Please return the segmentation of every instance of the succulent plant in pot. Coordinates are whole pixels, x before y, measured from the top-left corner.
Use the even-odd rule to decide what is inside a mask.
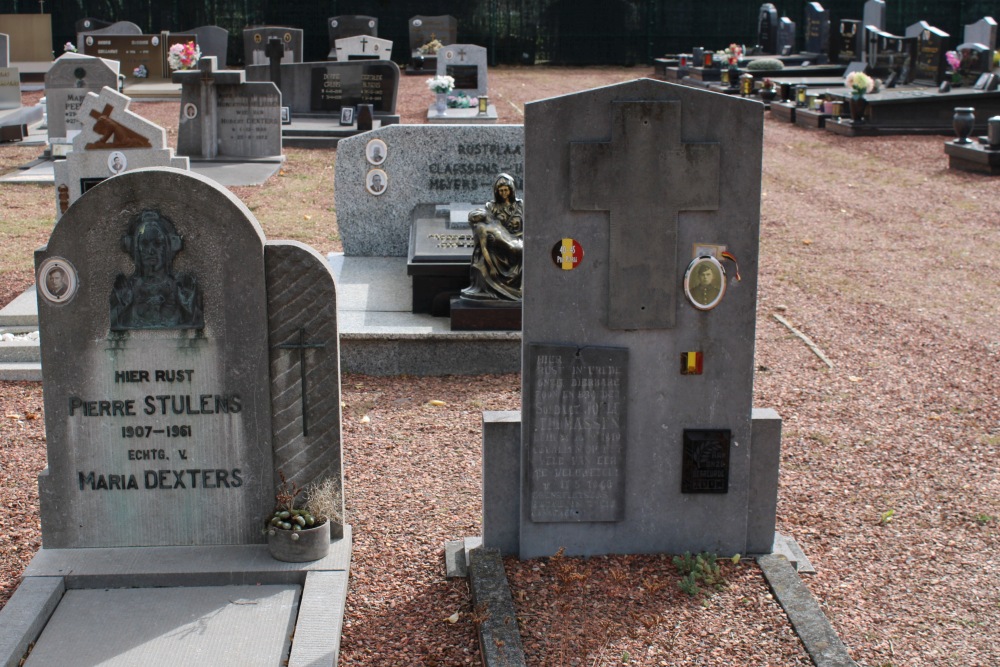
[[[276,493],[276,504],[274,512],[267,517],[265,528],[269,550],[275,559],[290,562],[305,562],[323,558],[329,551],[331,538],[343,538],[342,507],[342,496],[336,480],[329,478],[313,484],[306,489],[289,480],[279,471],[281,483]],[[304,501],[300,504],[297,498],[304,493]]]

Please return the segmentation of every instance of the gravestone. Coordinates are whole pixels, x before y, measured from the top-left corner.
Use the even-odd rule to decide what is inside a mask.
[[[487,49],[478,45],[468,44],[448,44],[438,53],[437,70],[437,76],[446,75],[454,78],[455,84],[452,94],[464,93],[469,96],[474,97],[488,94],[487,55]]]
[[[99,30],[111,26],[113,22],[88,17],[76,21],[75,26],[75,31],[77,34],[90,31]]]
[[[339,63],[351,60],[390,60],[393,41],[365,35],[357,35],[338,39],[335,44],[336,59]]]
[[[867,35],[865,29],[869,26],[873,26],[879,30],[884,31],[886,28],[886,5],[884,0],[867,0],[864,5],[861,24],[855,48],[860,60],[864,58],[866,53],[866,41]]]
[[[805,26],[804,30],[805,44],[805,53],[828,54],[830,47],[830,24],[829,11],[823,8],[819,2],[808,2],[805,9]]]
[[[142,35],[143,31],[137,24],[127,21],[121,21],[112,24],[108,24],[102,27],[88,28],[84,30],[79,30],[79,24],[77,27],[77,47],[79,52],[84,53],[85,48],[88,44],[87,36],[91,37],[90,43],[93,44],[95,37],[112,35],[116,36],[133,35]]]
[[[45,86],[46,108],[49,140],[68,137],[68,132],[81,130],[83,121],[79,114],[79,109],[88,92],[100,93],[103,88],[108,87],[117,90],[118,84],[119,62],[73,53],[67,53],[57,58],[45,76]]]
[[[10,67],[5,64],[0,64],[0,110],[19,109],[21,105],[20,75],[18,68]]]
[[[0,33],[0,67],[9,67],[10,60],[9,57],[9,36],[6,34]]]
[[[411,55],[411,61],[406,73],[418,74],[427,71],[436,72],[436,54],[419,52],[421,47],[435,40],[444,45],[458,42],[458,23],[456,18],[450,15],[430,16],[417,15],[410,18],[408,23],[409,29],[409,40]]]
[[[269,60],[266,50],[270,38],[277,37],[283,47],[282,64],[301,63],[303,59],[303,30],[295,28],[268,26],[244,29],[243,33],[244,53],[246,66],[268,64]]]
[[[372,16],[356,15],[343,15],[331,17],[327,20],[329,44],[328,60],[337,58],[336,49],[336,40],[343,38],[359,35],[378,36],[378,19]]]
[[[426,233],[449,233],[450,216],[436,207],[453,203],[467,203],[466,212],[492,198],[492,183],[498,174],[505,172],[513,175],[518,192],[523,187],[524,133],[521,125],[470,126],[391,125],[339,141],[337,150],[335,204],[345,256],[404,257],[408,254],[411,215],[418,206],[430,206],[427,218],[439,220],[440,229]],[[384,178],[385,188],[375,195],[368,187],[370,175],[377,172]],[[467,218],[451,229],[464,233],[468,231]]]
[[[961,62],[962,86],[972,86],[978,81],[981,75],[992,71],[993,65],[993,50],[981,43],[965,43],[957,46],[955,50],[959,56]]]
[[[99,94],[87,93],[79,111],[79,116],[83,122],[82,131],[73,138],[72,147],[65,160],[58,160],[53,164],[56,202],[56,216],[57,220],[88,190],[106,179],[128,171],[148,167],[172,167],[185,170],[189,168],[188,157],[175,157],[174,150],[167,145],[166,130],[128,110],[131,99],[106,86]]]
[[[320,117],[339,116],[342,108],[371,103],[376,118],[383,123],[398,122],[396,108],[399,80],[399,67],[391,61],[371,61],[294,63],[280,65],[281,74],[280,87],[282,98],[282,105],[290,108],[293,118],[300,115]],[[247,66],[246,74],[249,81],[270,81],[270,66]]]
[[[323,258],[300,244],[267,244],[259,225],[243,204],[223,188],[198,175],[171,169],[128,171],[93,188],[58,221],[47,246],[36,252],[48,457],[48,466],[39,477],[44,548],[176,545],[260,544],[265,539],[260,528],[273,505],[277,469],[304,484],[327,475],[340,482],[340,456],[338,354],[332,280]]]
[[[182,85],[177,148],[178,154],[208,160],[259,159],[280,157],[282,150],[281,123],[281,97],[278,88],[271,82],[246,82],[244,70],[218,70],[216,57],[201,57],[197,69],[173,73],[173,81]]]
[[[913,75],[913,66],[917,44],[917,38],[896,36],[884,31],[876,30],[869,26],[865,28],[869,37],[868,50],[866,56],[866,61],[871,75],[887,81],[894,75],[898,83],[909,83]]]
[[[192,34],[176,33],[121,35],[108,33],[101,35],[88,34],[82,37],[84,46],[82,52],[86,55],[95,56],[119,62],[120,71],[131,83],[148,82],[162,82],[171,76],[166,54],[173,45],[196,41],[196,36]],[[144,75],[138,71],[140,67],[144,68]]]
[[[835,39],[837,52],[837,62],[841,64],[847,65],[860,59],[860,53],[857,49],[858,36],[859,32],[863,32],[861,22],[857,20],[845,19],[841,19],[839,24]]]
[[[777,53],[778,26],[778,15],[777,10],[773,4],[769,3],[764,3],[761,7],[759,12],[757,34],[757,44],[763,54],[773,54]]]
[[[985,17],[977,21],[964,27],[963,38],[964,43],[977,43],[982,44],[995,51],[997,45],[997,22],[991,17]]]
[[[945,55],[948,49],[950,35],[923,20],[908,27],[905,32],[906,37],[916,38],[916,44],[914,60],[914,75],[912,83],[916,85],[927,86],[938,86],[943,79],[946,64]]]
[[[720,554],[769,552],[773,545],[780,421],[773,411],[752,411],[763,120],[757,103],[693,88],[645,79],[531,103],[526,106],[525,224],[522,414],[488,413],[484,420],[484,494],[483,545],[528,558],[555,554],[670,553],[710,551]],[[723,268],[724,252],[740,258],[740,281]]]
[[[218,26],[209,25],[195,28],[191,30],[185,30],[184,33],[194,35],[202,57],[215,57],[218,62],[224,69],[227,63],[228,53],[229,31]]]
[[[796,25],[792,20],[787,17],[781,17],[778,28],[778,34],[776,42],[776,53],[780,55],[790,55],[795,52],[796,38]]]

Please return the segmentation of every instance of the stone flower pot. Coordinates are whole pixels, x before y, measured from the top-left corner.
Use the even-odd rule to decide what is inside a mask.
[[[331,536],[331,522],[327,521],[317,526],[296,530],[287,530],[269,527],[267,533],[267,542],[269,551],[275,559],[286,562],[305,562],[317,560],[326,556],[330,550]],[[342,536],[342,526],[340,530]]]

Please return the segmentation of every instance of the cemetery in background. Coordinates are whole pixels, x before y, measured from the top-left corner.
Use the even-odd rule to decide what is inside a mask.
[[[178,0],[53,0],[42,5],[52,16],[53,50],[57,56],[65,42],[74,40],[76,19],[87,16],[107,21],[132,21],[148,33],[164,30],[177,31],[201,25],[217,25],[230,31],[230,65],[242,65],[242,28],[257,25],[277,25],[301,28],[322,25],[329,16],[355,14],[379,17],[379,37],[406,44],[408,19],[415,15],[449,14],[459,19],[459,42],[487,46],[492,64],[532,64],[545,61],[560,64],[599,64],[642,65],[663,54],[684,51],[696,44],[752,43],[760,3],[756,0],[716,0],[707,12],[705,4],[666,2],[662,0],[472,0],[465,2],[441,0],[395,0],[390,3],[373,0],[334,0],[312,3],[235,0],[217,0],[210,3],[191,3]],[[961,27],[995,11],[996,3],[988,0],[946,0],[932,3],[902,0],[891,3],[887,18],[887,31],[900,35],[915,15],[951,34],[961,34]],[[306,30],[304,46],[304,61],[322,60],[329,48],[324,30]],[[833,19],[860,17],[864,0],[833,0],[823,3]],[[34,0],[0,0],[0,14],[39,13],[39,3]],[[791,2],[779,7],[783,14],[802,26],[805,2]],[[410,55],[402,48],[393,55],[403,63]]]

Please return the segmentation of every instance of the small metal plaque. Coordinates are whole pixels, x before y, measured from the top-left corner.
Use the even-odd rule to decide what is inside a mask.
[[[616,522],[624,519],[626,437],[629,351],[625,348],[554,345],[529,345],[525,371],[529,377],[526,400],[529,456],[527,475],[531,520],[535,522]]]
[[[704,430],[684,429],[683,438],[682,493],[727,493],[730,461],[731,430]]]
[[[473,236],[467,223],[463,229],[455,229],[450,225],[448,220],[439,218],[418,218],[414,223],[414,243],[413,262],[435,262],[450,261],[467,263],[471,261],[471,257],[474,244]]]

